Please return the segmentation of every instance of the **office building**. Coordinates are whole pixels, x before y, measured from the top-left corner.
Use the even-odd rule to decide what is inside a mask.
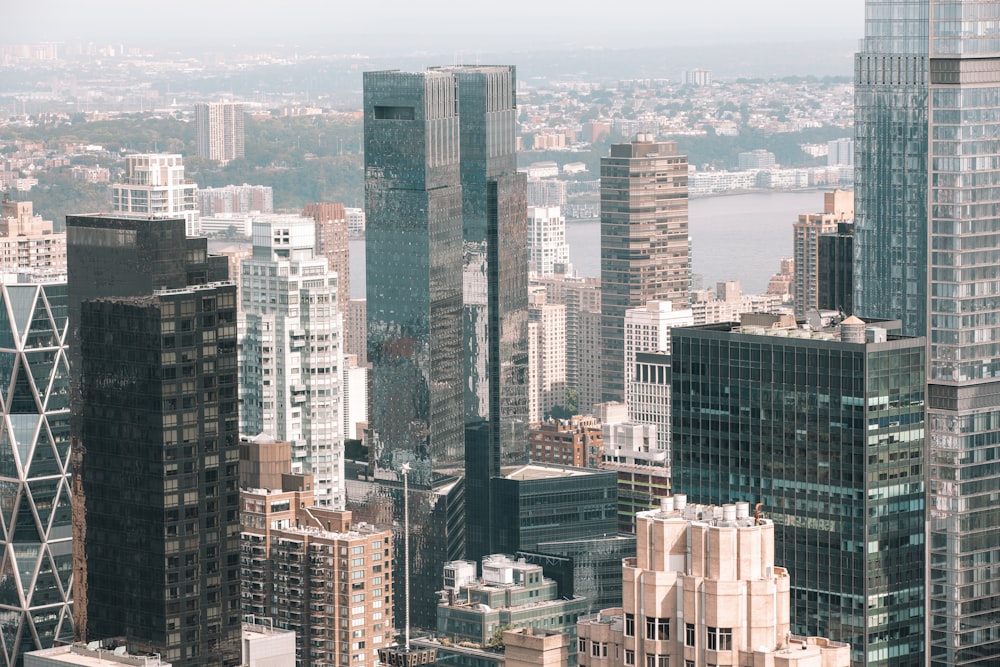
[[[315,254],[327,258],[330,271],[336,272],[337,282],[338,308],[342,311],[350,300],[350,265],[348,224],[345,209],[342,203],[333,202],[307,203],[302,212],[302,216],[312,218],[315,222]]]
[[[241,185],[229,185],[222,187],[197,188],[197,207],[202,217],[257,213],[273,213],[273,188],[269,186],[245,184]]]
[[[329,269],[326,257],[315,255],[316,234],[314,220],[305,217],[273,215],[258,217],[253,226],[253,255],[242,262],[240,388],[242,403],[241,432],[251,436],[263,433],[291,443],[293,472],[313,474],[318,505],[344,508],[342,415],[343,405],[343,336],[337,289],[338,277]]]
[[[527,214],[529,265],[534,275],[540,277],[548,277],[555,273],[562,274],[572,273],[569,262],[569,248],[566,238],[565,219],[559,207],[541,207],[533,206],[528,208]]]
[[[748,502],[720,507],[687,505],[685,495],[664,499],[662,508],[638,514],[637,555],[623,561],[623,605],[581,619],[578,624],[578,649],[582,664],[592,667],[695,665],[766,665],[776,667],[849,667],[850,645],[815,636],[790,635],[790,572],[776,564],[776,529],[770,519],[751,516]]]
[[[244,109],[242,104],[227,102],[217,102],[213,103],[198,103],[194,106],[197,126],[197,144],[198,154],[201,159],[214,161],[224,165],[235,159],[240,159],[245,156],[244,141]]]
[[[24,201],[12,201],[4,197],[0,211],[0,273],[16,273],[20,271],[47,272],[54,276],[66,274],[66,234],[53,232],[53,222],[43,220],[40,215],[34,214],[32,202]]]
[[[575,640],[576,620],[586,612],[587,601],[579,595],[565,596],[561,595],[556,582],[544,576],[541,566],[494,553],[481,559],[482,578],[475,578],[477,563],[464,560],[444,565],[445,597],[437,606],[437,638],[447,638],[452,643],[468,642],[484,649],[498,644],[504,630],[528,627],[539,627],[549,631],[565,633]],[[576,666],[576,654],[571,641],[567,665]]]
[[[436,608],[432,602],[439,587],[441,565],[464,556],[464,484],[459,477],[465,469],[464,420],[462,193],[457,85],[453,73],[435,70],[420,73],[366,72],[364,76],[364,132],[366,177],[367,333],[370,374],[370,463],[378,488],[368,488],[362,501],[374,514],[387,511],[402,526],[402,463],[410,463],[410,524],[423,527],[419,535],[411,536],[411,589],[416,603],[411,609],[415,626],[434,628]],[[395,557],[397,579],[401,580],[402,552]],[[401,596],[397,598],[396,618],[404,617]],[[404,541],[397,535],[397,550]]]
[[[817,304],[818,310],[833,310],[845,313],[853,313],[854,277],[854,231],[853,222],[839,222],[836,231],[819,237],[818,250],[817,275],[818,289]]]
[[[691,498],[716,504],[721,498],[757,503],[775,520],[776,558],[791,569],[793,632],[809,635],[823,634],[851,644],[854,665],[924,665],[925,465],[925,340],[886,334],[896,323],[869,323],[852,316],[836,326],[810,330],[797,328],[793,323],[758,316],[754,325],[725,324],[672,330],[673,487],[687,490]]]
[[[74,604],[77,635],[89,640],[123,635],[130,649],[157,652],[166,660],[187,665],[238,665],[240,660],[237,331],[236,286],[228,281],[227,258],[208,255],[206,239],[185,237],[185,220],[80,215],[67,217],[68,261],[68,314],[75,335],[70,342],[73,486]]]
[[[839,222],[852,222],[854,215],[853,193],[849,191],[836,190],[824,194],[824,212],[816,214],[800,214],[797,221],[793,225],[793,256],[795,271],[793,297],[796,318],[804,318],[807,311],[819,309],[819,251],[820,237],[837,232]]]
[[[242,614],[270,618],[275,628],[295,631],[295,664],[304,667],[327,665],[356,665],[374,667],[378,664],[378,649],[393,643],[392,600],[393,592],[391,531],[353,520],[352,512],[315,506],[311,475],[285,474],[278,489],[241,489],[241,559]]]
[[[623,401],[625,394],[624,318],[626,310],[643,306],[651,300],[670,301],[677,310],[688,308],[691,279],[688,232],[687,157],[679,154],[675,142],[656,142],[648,135],[640,135],[634,142],[612,145],[610,156],[601,159],[601,192],[602,388],[602,401]]]
[[[552,463],[565,466],[597,468],[601,462],[603,447],[603,435],[601,425],[594,417],[577,415],[567,419],[552,419],[531,425],[528,430],[528,455],[532,462],[547,464]]]
[[[133,215],[154,218],[165,218],[182,217],[186,222],[186,232],[188,236],[200,235],[199,218],[196,196],[197,184],[185,178],[182,156],[177,154],[137,154],[125,156],[125,171],[121,181],[112,184],[112,209],[116,214]]]
[[[43,274],[35,278],[28,275],[0,284],[0,366],[4,384],[0,401],[3,437],[0,441],[0,491],[3,519],[0,529],[0,666],[11,667],[21,665],[25,652],[52,647],[56,642],[74,639],[73,608],[71,497],[69,459],[69,372],[67,360],[66,275],[59,279]]]
[[[537,550],[539,543],[563,540],[612,535],[616,533],[617,498],[615,473],[596,469],[578,468],[554,465],[528,464],[505,468],[500,477],[495,479],[494,524],[497,528],[497,539],[503,554]]]
[[[862,317],[896,318],[902,321],[904,334],[923,335],[927,334],[928,264],[928,226],[929,96],[930,0],[915,0],[892,10],[886,0],[866,0],[865,37],[855,60],[855,312]]]
[[[542,421],[556,406],[565,406],[567,401],[566,352],[566,307],[560,304],[545,303],[545,294],[535,293],[532,297],[532,304],[529,310],[528,335],[528,416],[532,423]]]
[[[669,372],[670,330],[675,327],[694,325],[694,318],[692,309],[674,310],[671,303],[666,301],[650,301],[642,307],[627,310],[625,316],[624,344],[625,348],[625,401],[631,421],[657,425],[660,438],[657,446],[665,452],[669,452]]]

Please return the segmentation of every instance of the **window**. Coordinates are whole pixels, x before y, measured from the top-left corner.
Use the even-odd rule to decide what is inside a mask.
[[[624,635],[631,637],[635,635],[635,618],[634,614],[626,613],[624,619]]]
[[[655,655],[647,654],[646,659],[646,667],[669,667],[669,655]]]
[[[666,618],[646,617],[646,639],[655,640],[670,640],[670,619]]]
[[[585,654],[587,646],[587,640],[583,638],[578,638],[578,653]]]
[[[707,647],[709,650],[728,651],[732,650],[732,628],[721,628],[707,627]]]
[[[691,647],[695,646],[695,626],[691,623],[687,623],[685,626],[685,646]]]
[[[635,651],[627,649],[624,652],[624,665],[628,667],[634,667],[635,663]]]

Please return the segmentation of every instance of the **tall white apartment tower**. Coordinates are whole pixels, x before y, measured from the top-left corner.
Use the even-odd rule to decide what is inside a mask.
[[[529,261],[531,269],[536,276],[547,277],[557,273],[564,274],[569,272],[569,248],[566,238],[566,221],[559,206],[544,207],[540,206],[528,206],[528,243]]]
[[[199,103],[194,106],[197,124],[197,142],[199,155],[202,159],[217,161],[224,165],[233,160],[244,157],[244,110],[242,104],[227,102],[218,102],[214,103]]]
[[[308,217],[273,215],[260,217],[252,224],[253,255],[242,262],[242,300],[240,377],[242,406],[241,431],[251,437],[262,432],[292,444],[292,472],[313,474],[317,505],[343,508],[342,367],[342,320],[337,301],[337,278],[324,257],[315,255],[315,222]]]
[[[112,210],[119,213],[161,218],[184,218],[185,230],[187,237],[200,235],[199,214],[197,206],[197,184],[185,178],[183,158],[180,154],[137,154],[125,156],[125,174],[120,182],[112,184]]]

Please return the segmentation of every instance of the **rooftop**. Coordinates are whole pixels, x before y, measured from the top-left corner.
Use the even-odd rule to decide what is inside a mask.
[[[595,474],[596,470],[535,463],[502,468],[502,476],[507,479],[523,481],[544,479],[587,476]]]

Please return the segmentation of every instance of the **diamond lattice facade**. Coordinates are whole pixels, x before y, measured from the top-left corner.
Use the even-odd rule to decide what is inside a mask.
[[[46,284],[0,284],[0,474],[0,662],[2,667],[20,664],[24,652],[52,646],[56,638],[73,638],[71,522],[69,472],[69,384],[66,354],[66,286],[64,281]]]

